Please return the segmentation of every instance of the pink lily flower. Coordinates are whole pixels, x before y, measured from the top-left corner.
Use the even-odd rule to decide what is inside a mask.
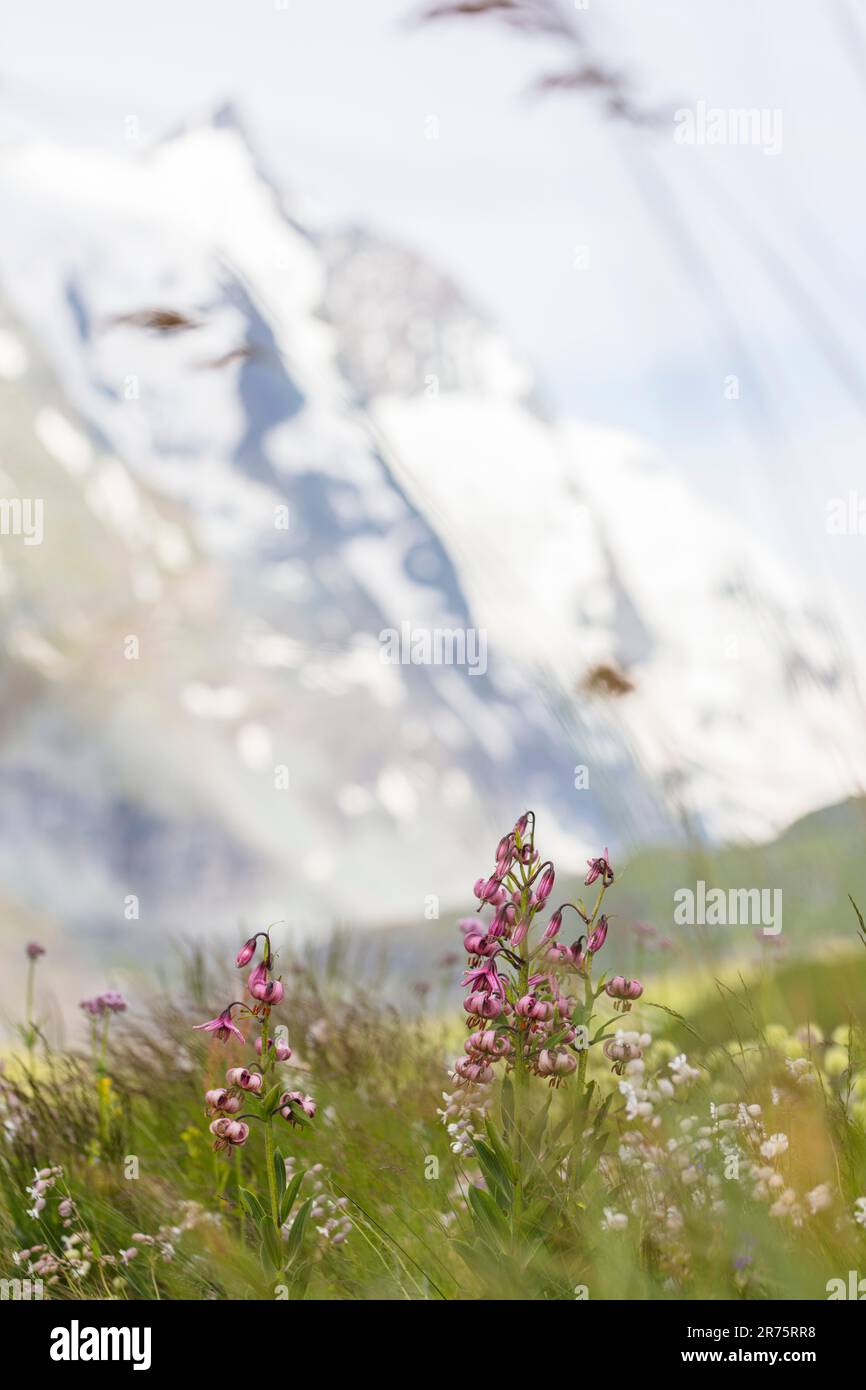
[[[313,1098],[299,1091],[282,1093],[278,1103],[279,1112],[283,1118],[293,1125],[298,1125],[299,1123],[294,1107],[298,1107],[308,1119],[314,1119],[317,1109],[317,1104]]]
[[[605,991],[609,997],[619,1000],[633,1001],[639,998],[643,992],[643,985],[637,980],[631,980],[621,976],[615,976],[605,984]]]
[[[592,884],[601,875],[605,887],[614,881],[614,874],[609,861],[609,850],[605,847],[604,855],[587,861],[589,871],[584,881],[587,886]]]
[[[478,990],[469,994],[464,1001],[464,1009],[471,1017],[486,1018],[490,1019],[498,1017],[503,1011],[503,1002],[496,996],[483,990]]]
[[[212,1111],[227,1114],[235,1113],[241,1109],[241,1098],[230,1094],[226,1088],[215,1088],[206,1092],[205,1097],[206,1104]]]
[[[504,984],[497,972],[495,961],[492,957],[479,966],[467,971],[462,982],[463,986],[475,991],[480,991],[504,998]]]
[[[245,1143],[249,1135],[249,1126],[244,1122],[223,1116],[212,1121],[209,1127],[215,1137],[214,1150],[218,1152],[229,1147],[241,1146]]]
[[[194,1025],[195,1030],[212,1032],[216,1033],[220,1041],[225,1042],[234,1035],[242,1044],[245,1040],[243,1034],[233,1021],[231,1015],[231,1009],[237,1005],[237,1001],[225,1008],[217,1017],[199,1025]]]

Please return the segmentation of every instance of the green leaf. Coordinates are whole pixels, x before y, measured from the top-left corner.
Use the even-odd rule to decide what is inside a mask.
[[[860,937],[864,945],[866,945],[866,923],[862,914],[857,904],[852,896],[848,894],[849,899],[856,915],[858,920]]]
[[[529,1133],[529,1145],[532,1153],[537,1156],[540,1151],[542,1142],[546,1129],[552,1097],[550,1091],[547,1096],[540,1112],[533,1120]]]
[[[276,1106],[278,1100],[284,1089],[282,1083],[278,1082],[262,1097],[262,1106],[266,1113],[273,1111]]]
[[[263,1207],[260,1201],[256,1195],[248,1189],[242,1187],[240,1190],[240,1196],[244,1207],[247,1213],[257,1224],[261,1225],[269,1220]]]
[[[285,1159],[278,1148],[274,1154],[273,1160],[277,1184],[278,1197],[281,1197],[286,1188],[286,1174]]]
[[[475,1186],[469,1186],[469,1198],[470,1206],[480,1228],[488,1234],[493,1236],[495,1241],[508,1235],[508,1223],[494,1200],[489,1193]]]
[[[299,1209],[290,1229],[286,1245],[286,1252],[287,1262],[294,1260],[300,1252],[304,1235],[313,1203],[313,1198],[308,1198]]]
[[[281,1269],[284,1261],[284,1252],[282,1238],[275,1228],[271,1220],[267,1219],[262,1228],[263,1244],[263,1250],[269,1258],[275,1270]]]
[[[513,1200],[513,1183],[503,1168],[495,1152],[487,1145],[476,1139],[474,1143],[474,1149],[487,1184],[499,1206],[506,1214],[510,1211]]]
[[[485,1125],[486,1132],[490,1146],[495,1152],[501,1166],[509,1180],[513,1181],[514,1173],[513,1158],[493,1122],[488,1118]]]
[[[614,1093],[609,1093],[604,1100],[596,1114],[593,1121],[593,1133],[597,1134],[603,1124],[614,1097]]]
[[[506,1076],[502,1083],[501,1096],[501,1104],[504,1133],[509,1134],[513,1128],[514,1116],[514,1092],[513,1083],[510,1077]]]
[[[302,1182],[305,1175],[305,1171],[301,1171],[294,1176],[286,1188],[282,1196],[280,1207],[280,1218],[282,1224],[287,1220],[295,1201]]]
[[[308,1116],[307,1117],[298,1104],[291,1106],[292,1122],[294,1125],[302,1127],[309,1127],[312,1122]]]

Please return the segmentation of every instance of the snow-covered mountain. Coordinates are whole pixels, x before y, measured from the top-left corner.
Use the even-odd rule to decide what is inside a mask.
[[[141,152],[78,151],[31,139],[0,150],[0,471],[3,496],[44,499],[44,542],[0,538],[3,664],[0,736],[0,892],[8,902],[98,934],[124,925],[124,903],[135,894],[142,922],[197,928],[241,914],[378,921],[423,913],[427,895],[463,896],[501,829],[529,802],[546,811],[549,844],[576,862],[592,845],[626,846],[691,831],[710,837],[768,836],[807,810],[857,791],[866,779],[866,733],[852,658],[810,589],[737,521],[710,508],[637,439],[545,414],[529,370],[450,281],[418,256],[363,231],[311,226],[265,177],[231,111]],[[487,636],[486,672],[445,664],[386,664],[380,634],[405,624],[414,630],[469,629]],[[575,787],[575,766],[588,768],[589,787]]]

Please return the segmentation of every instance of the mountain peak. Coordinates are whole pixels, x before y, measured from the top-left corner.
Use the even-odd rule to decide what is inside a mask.
[[[247,125],[238,105],[229,98],[212,106],[207,107],[168,129],[157,142],[157,145],[167,145],[193,135],[213,130],[236,134],[247,149],[253,162],[258,166],[258,155]]]

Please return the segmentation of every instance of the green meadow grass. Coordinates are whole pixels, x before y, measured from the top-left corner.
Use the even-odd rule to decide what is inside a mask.
[[[590,1157],[577,1187],[560,1185],[556,1172],[544,1176],[542,1236],[496,1258],[467,1201],[469,1186],[482,1186],[474,1159],[452,1153],[448,1135],[436,1112],[465,1028],[456,1012],[439,1017],[382,1004],[377,990],[341,968],[338,954],[317,973],[301,962],[281,962],[288,993],[273,1020],[286,1023],[295,1052],[285,1080],[314,1094],[320,1107],[314,1125],[279,1131],[280,1148],[322,1210],[307,1226],[289,1276],[268,1262],[239,1194],[243,1186],[266,1202],[259,1133],[230,1158],[213,1153],[202,1096],[243,1053],[192,1031],[236,986],[197,951],[178,966],[177,977],[115,1028],[102,1100],[87,1054],[39,1052],[31,1072],[21,1055],[7,1057],[2,1094],[0,1261],[5,1277],[15,1276],[13,1253],[40,1243],[58,1252],[66,1235],[57,1213],[57,1197],[68,1190],[96,1255],[117,1257],[137,1233],[157,1235],[172,1248],[167,1260],[158,1246],[141,1246],[132,1263],[102,1266],[97,1258],[79,1279],[61,1277],[44,1290],[49,1298],[323,1299],[824,1298],[828,1280],[866,1267],[866,1230],[851,1220],[855,1198],[866,1195],[866,1048],[863,1044],[866,954],[852,932],[847,947],[762,966],[728,960],[716,973],[703,967],[668,971],[640,1004],[624,1023],[654,1035],[646,1060],[663,1071],[676,1052],[685,1051],[700,1078],[672,1101],[663,1123],[665,1143],[690,1115],[706,1122],[712,1101],[759,1101],[790,1140],[785,1176],[800,1194],[826,1183],[833,1204],[797,1228],[772,1216],[741,1181],[726,1185],[724,1213],[693,1209],[683,1193],[683,1228],[669,1234],[649,1215],[654,1178],[618,1167],[617,1155],[629,1131],[618,1086],[598,1048],[592,1050],[593,1105],[610,1093],[601,1152],[591,1149],[572,1085],[552,1092],[540,1080],[532,1090],[535,1115],[550,1104],[550,1125],[565,1129],[575,1158]],[[61,1165],[64,1175],[38,1220],[27,1215],[33,1169]],[[773,1107],[772,1088],[786,1085],[786,1064],[801,1056],[815,1076],[809,1087]],[[794,1030],[805,1022],[847,1031],[843,1042],[801,1043]],[[605,1208],[631,1213],[625,1229],[605,1229]],[[337,1244],[327,1234],[329,1218],[348,1234]],[[673,1168],[660,1181],[676,1194],[678,1178]]]

